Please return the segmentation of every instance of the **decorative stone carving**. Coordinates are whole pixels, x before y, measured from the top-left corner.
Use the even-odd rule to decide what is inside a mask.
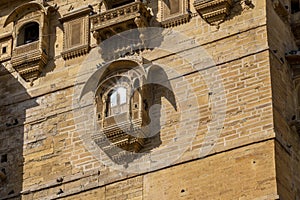
[[[12,36],[10,32],[9,34],[1,35],[0,36],[0,62],[3,62],[9,60],[11,58],[12,48]]]
[[[161,22],[162,26],[162,27],[167,28],[176,26],[189,22],[191,16],[189,15],[191,14],[182,14],[184,15],[179,15],[179,16],[168,19],[165,20]]]
[[[101,132],[92,135],[92,139],[116,162],[121,162],[125,159],[128,160],[130,155],[128,152],[139,152],[143,147],[147,133],[147,129],[143,127],[149,123],[147,112],[147,108],[142,100],[147,98],[147,90],[142,86],[146,78],[145,72],[139,63],[125,59],[120,59],[109,65],[107,72],[104,73],[100,79],[98,88],[95,94],[96,110],[99,125]],[[105,142],[107,138],[109,142]]]
[[[98,45],[102,41],[118,33],[131,29],[136,28],[140,28],[149,26],[149,24],[151,17],[150,12],[142,2],[137,1],[137,2],[128,3],[128,4],[107,10],[105,12],[90,16],[91,24],[91,30],[93,33],[93,35],[98,42]]]
[[[64,28],[63,50],[61,54],[64,59],[69,59],[83,55],[88,53],[90,48],[89,15],[92,11],[92,7],[86,7],[77,10],[73,10],[70,12],[66,14],[60,19],[63,24]]]
[[[189,4],[188,0],[170,0],[168,1],[161,1],[161,10],[162,16],[161,23],[162,27],[166,28],[175,26],[183,24],[189,22],[191,15],[190,17],[189,8]]]
[[[205,21],[211,25],[217,25],[217,26],[221,23],[225,21],[226,17],[230,14],[230,8],[232,7],[233,1],[231,0],[197,0],[194,2],[194,6],[196,10]]]
[[[4,27],[10,23],[14,22],[13,37],[13,48],[11,60],[12,65],[25,81],[30,81],[32,85],[34,80],[38,78],[43,68],[46,64],[48,59],[49,43],[49,23],[50,13],[56,9],[53,7],[44,7],[43,5],[36,2],[29,2],[18,7],[13,10],[9,15],[4,23]]]

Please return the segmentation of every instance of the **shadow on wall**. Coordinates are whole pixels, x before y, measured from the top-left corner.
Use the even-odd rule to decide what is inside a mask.
[[[147,84],[144,86],[147,87],[147,91],[150,91],[150,96],[147,107],[148,107],[147,112],[150,121],[148,125],[150,130],[149,129],[150,136],[146,139],[146,143],[145,148],[141,151],[145,152],[149,152],[153,149],[158,147],[162,144],[160,131],[161,129],[161,116],[162,98],[164,98],[171,104],[175,111],[177,111],[176,97],[174,93],[168,76],[164,69],[158,66],[152,66],[149,70],[147,80]]]
[[[246,2],[237,1],[233,3],[232,8],[232,9],[229,16],[228,15],[227,20],[230,20],[237,16],[241,15],[244,9],[242,4],[240,3],[244,3]],[[255,5],[250,1],[245,5],[243,5],[251,9],[254,9]]]
[[[52,13],[51,14],[49,26],[49,36],[45,36],[48,37],[49,37],[49,58],[47,65],[43,70],[41,76],[46,76],[47,73],[52,72],[55,68],[56,67],[55,60],[55,49],[59,47],[60,48],[62,48],[62,46],[55,46],[55,45],[57,41],[57,30],[60,29],[63,33],[64,29],[63,26],[60,22],[59,19],[62,17],[60,13],[56,11]],[[56,44],[59,45],[63,45],[61,44]]]
[[[38,105],[35,101],[29,100],[31,96],[27,93],[25,88],[20,84],[16,78],[12,76],[2,64],[0,64],[0,135],[0,199],[21,199],[21,195],[23,178],[23,165],[24,161],[23,156],[24,132],[24,123],[26,115],[26,109]]]

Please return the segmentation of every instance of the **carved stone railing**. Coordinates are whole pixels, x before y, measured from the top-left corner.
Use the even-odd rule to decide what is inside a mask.
[[[125,150],[133,152],[138,152],[142,148],[144,141],[144,136],[142,130],[141,132],[142,123],[142,119],[140,118],[134,119],[130,119],[129,113],[126,112],[115,116],[107,117],[103,120],[103,133],[112,144],[114,146],[116,146]],[[140,137],[135,137],[135,136],[139,136]]]
[[[20,46],[16,47],[14,51],[13,50],[13,54],[14,58],[16,56],[18,56],[31,51],[38,50],[39,48],[38,49],[39,45],[39,41],[36,41],[34,42]]]
[[[145,142],[145,135],[144,135],[146,131],[142,128],[142,118],[136,119],[130,119],[129,113],[126,112],[116,116],[106,117],[103,121],[99,121],[100,125],[103,123],[102,133],[104,134],[98,133],[92,136],[92,138],[96,143],[99,147],[101,147],[112,160],[120,164],[124,164],[135,157],[131,157],[132,153],[136,153],[140,151],[143,147]]]
[[[151,18],[150,12],[142,2],[134,2],[129,4],[115,8],[99,14],[90,16],[91,26],[91,31],[93,32],[93,36],[97,39],[98,43],[118,33],[131,29],[136,28],[140,28],[149,26],[149,22]]]
[[[48,56],[47,55],[40,47],[40,41],[36,41],[31,43],[16,47],[13,52],[12,55],[11,61],[12,65],[14,68],[21,76],[25,81],[29,81],[31,82],[39,77],[43,67],[46,65]]]
[[[230,13],[230,8],[232,7],[233,1],[234,0],[197,0],[194,2],[194,6],[196,10],[205,21],[211,25],[218,25],[223,22]]]

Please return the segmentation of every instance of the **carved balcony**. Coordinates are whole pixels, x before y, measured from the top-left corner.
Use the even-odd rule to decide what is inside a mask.
[[[137,113],[133,113],[132,119],[129,113],[125,112],[115,116],[107,117],[103,120],[99,120],[98,122],[102,128],[102,134],[96,134],[91,137],[96,143],[98,145],[103,148],[103,149],[107,154],[113,160],[118,163],[123,163],[133,159],[131,152],[136,153],[140,151],[143,147],[145,143],[145,131],[142,127],[143,120],[142,119],[142,112]]]
[[[142,113],[133,113],[134,117],[133,115],[131,119],[129,112],[125,112],[118,115],[113,116],[104,118],[103,120],[99,120],[100,126],[103,127],[102,130],[107,139],[111,142],[111,146],[115,146],[128,151],[133,152],[139,152],[144,144],[144,137],[145,139],[144,131],[142,127]],[[94,140],[101,142],[101,136],[97,134],[93,136]],[[111,148],[110,146],[105,148]]]
[[[13,23],[12,38],[13,38],[12,45],[12,49],[11,62],[13,67],[25,81],[30,82],[32,86],[34,80],[38,78],[42,70],[47,63],[50,46],[49,39],[50,30],[49,25],[51,13],[55,12],[58,8],[55,6],[46,6],[46,8],[43,4],[36,2],[27,2],[14,9],[8,16],[5,21],[4,26],[5,28],[8,24]]]
[[[197,0],[194,2],[194,6],[196,10],[205,21],[211,25],[218,25],[224,21],[225,21],[226,17],[230,14],[230,10],[232,6],[233,2],[232,0]]]
[[[98,40],[98,44],[102,41],[116,34],[130,29],[148,27],[151,16],[150,12],[147,8],[143,3],[138,1],[139,2],[134,2],[115,8],[105,11],[105,12],[90,16],[91,26],[91,31],[93,32],[93,36]]]
[[[32,81],[38,78],[44,66],[46,65],[48,57],[46,53],[42,50],[41,43],[40,41],[36,41],[31,43],[16,47],[13,51],[11,61],[12,65],[14,68],[21,76],[25,81]]]

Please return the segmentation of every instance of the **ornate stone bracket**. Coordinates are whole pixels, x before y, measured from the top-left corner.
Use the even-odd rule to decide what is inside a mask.
[[[194,4],[194,6],[196,10],[205,21],[211,25],[215,25],[217,26],[221,23],[225,21],[226,17],[230,14],[230,10],[232,6],[233,2],[232,0],[196,0]]]

